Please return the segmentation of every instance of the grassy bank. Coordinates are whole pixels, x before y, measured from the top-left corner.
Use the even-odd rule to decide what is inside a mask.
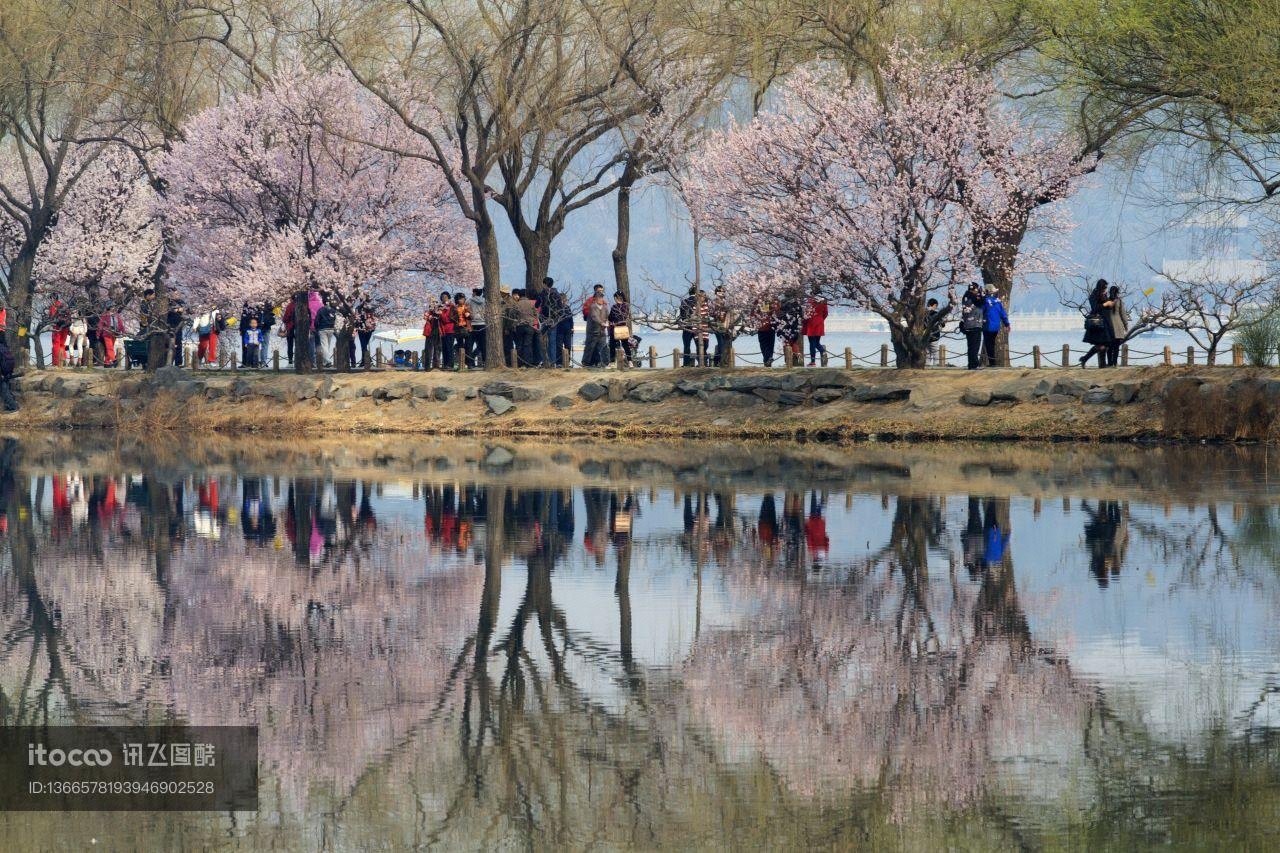
[[[844,441],[870,438],[1012,440],[1275,440],[1280,402],[1280,371],[1237,368],[1140,367],[1103,370],[796,370],[514,371],[447,373],[378,372],[297,376],[290,374],[163,370],[153,376],[118,371],[56,370],[34,372],[19,379],[20,410],[1,421],[8,429],[83,428],[139,435],[263,433],[280,436],[355,433],[513,436],[738,439]]]

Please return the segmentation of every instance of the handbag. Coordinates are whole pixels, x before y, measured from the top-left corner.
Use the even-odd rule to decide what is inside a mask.
[[[630,329],[624,325],[613,326],[612,333],[613,340],[625,341],[630,339],[631,335]]]
[[[1105,327],[1105,322],[1103,317],[1097,313],[1091,313],[1085,317],[1084,326],[1086,331],[1102,331]]]

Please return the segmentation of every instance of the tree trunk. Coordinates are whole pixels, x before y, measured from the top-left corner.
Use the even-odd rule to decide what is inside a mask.
[[[170,339],[167,324],[171,298],[167,284],[168,272],[177,250],[177,240],[172,228],[165,225],[162,229],[162,253],[151,278],[151,283],[154,294],[150,317],[142,317],[141,320],[146,326],[148,338],[148,351],[145,369],[151,373],[169,363],[173,344]]]
[[[304,374],[312,372],[313,368],[310,343],[311,329],[311,317],[308,305],[306,291],[301,291],[294,297],[294,366],[297,373]]]
[[[538,294],[544,289],[544,280],[548,275],[550,260],[550,240],[543,235],[535,232],[531,232],[521,243],[526,267],[525,278],[525,292],[530,296]]]
[[[889,325],[891,340],[895,355],[895,366],[900,369],[905,368],[922,368],[926,366],[928,351],[928,335],[912,335],[909,330],[902,329],[897,323],[890,321]]]
[[[632,188],[636,181],[636,171],[629,160],[619,183],[617,194],[617,230],[615,247],[611,254],[617,291],[623,293],[628,305],[631,301],[629,281],[629,245],[631,225],[630,208]]]
[[[336,372],[346,373],[350,372],[351,355],[354,343],[353,338],[353,331],[349,323],[347,327],[338,333],[335,350],[335,363],[334,368]]]
[[[18,367],[26,366],[28,360],[27,331],[32,329],[32,304],[34,287],[32,273],[38,242],[29,239],[22,244],[10,268],[9,275],[8,315],[6,332],[11,351]]]
[[[1000,235],[987,235],[979,254],[981,273],[984,285],[995,286],[997,294],[1008,312],[1012,310],[1011,297],[1014,270],[1021,243],[1025,235],[1025,226]],[[998,364],[1006,367],[1010,365],[1009,335],[998,336],[996,355]]]
[[[488,370],[505,368],[505,359],[503,348],[504,306],[501,293],[500,262],[498,247],[492,221],[485,215],[476,222],[476,233],[482,273],[486,307],[485,366]]]

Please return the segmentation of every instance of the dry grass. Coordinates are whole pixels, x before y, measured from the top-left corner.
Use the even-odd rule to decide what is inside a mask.
[[[1261,386],[1249,384],[1235,387],[1228,385],[1203,385],[1191,380],[1176,382],[1166,393],[1163,411],[1164,434],[1168,437],[1210,440],[1242,440],[1265,441],[1276,438],[1277,405]]]

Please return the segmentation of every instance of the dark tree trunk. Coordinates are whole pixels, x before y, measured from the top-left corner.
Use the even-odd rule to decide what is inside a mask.
[[[351,371],[351,355],[354,344],[353,337],[353,332],[350,325],[338,333],[335,350],[335,362],[334,369],[338,372],[346,373]]]
[[[631,303],[628,261],[631,220],[630,214],[631,192],[637,178],[636,170],[629,161],[620,180],[617,193],[617,222],[616,245],[611,254],[617,291],[623,293],[627,302]]]
[[[540,293],[544,288],[544,280],[548,274],[550,261],[550,239],[545,234],[529,231],[520,239],[526,267],[525,276],[525,288],[526,294],[535,295]]]
[[[168,272],[177,249],[176,237],[171,228],[164,226],[162,230],[162,252],[156,268],[151,277],[151,284],[155,294],[149,316],[142,317],[148,340],[146,371],[152,372],[169,363],[173,344],[167,324],[171,298],[168,286]]]
[[[502,369],[505,365],[503,347],[504,307],[501,294],[500,263],[498,246],[491,219],[484,215],[476,224],[477,241],[483,277],[486,331],[485,344],[485,369]]]
[[[8,312],[6,332],[11,351],[18,366],[25,366],[28,360],[27,331],[33,328],[32,317],[33,285],[32,273],[38,242],[27,240],[21,247],[10,268],[9,277]]]
[[[889,326],[892,345],[895,356],[895,367],[900,368],[922,368],[926,366],[929,346],[928,334],[913,333],[911,329],[902,329],[897,323],[890,321]]]
[[[312,372],[314,368],[311,357],[311,318],[306,291],[300,291],[294,298],[294,362],[295,372],[304,374]]]
[[[996,236],[988,235],[981,245],[983,248],[978,252],[983,285],[993,285],[1007,312],[1012,310],[1011,300],[1013,275],[1021,243],[1025,235],[1025,226]],[[1002,366],[1010,366],[1009,334],[998,336],[996,355],[998,364]]]

